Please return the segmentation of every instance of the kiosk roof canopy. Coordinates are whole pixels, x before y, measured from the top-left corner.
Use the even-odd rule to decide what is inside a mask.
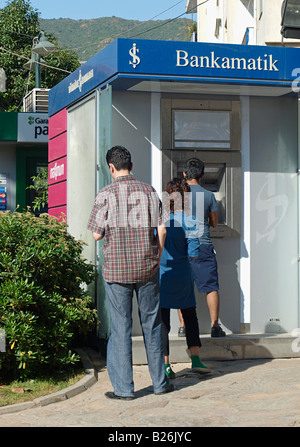
[[[236,45],[172,41],[117,39],[93,57],[52,89],[49,93],[49,116],[53,115],[62,109],[76,102],[97,88],[103,88],[108,83],[112,85],[114,89],[135,91],[219,94],[228,95],[243,95],[280,96],[290,94],[298,95],[298,82],[300,82],[300,68],[296,68],[300,53],[300,48]]]

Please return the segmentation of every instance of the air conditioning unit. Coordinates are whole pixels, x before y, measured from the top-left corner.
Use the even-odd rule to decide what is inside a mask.
[[[48,113],[48,95],[49,89],[35,88],[26,95],[23,99],[23,111],[25,112],[36,113]]]

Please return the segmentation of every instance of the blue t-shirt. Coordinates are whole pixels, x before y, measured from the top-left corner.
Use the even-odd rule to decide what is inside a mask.
[[[208,219],[210,213],[218,210],[218,207],[216,199],[213,193],[205,189],[199,185],[190,185],[191,193],[191,201],[190,205],[193,218],[198,222],[198,226],[196,231],[199,232],[197,236],[199,240],[200,244],[205,244],[212,243],[210,235],[210,227]],[[189,239],[194,239],[196,236],[195,231]],[[196,244],[192,241],[188,241],[188,244],[192,244],[194,248]]]
[[[188,215],[184,213],[184,225],[185,235],[187,243],[187,255],[190,257],[194,257],[199,256],[200,243],[199,238],[199,221],[195,219],[192,215]]]

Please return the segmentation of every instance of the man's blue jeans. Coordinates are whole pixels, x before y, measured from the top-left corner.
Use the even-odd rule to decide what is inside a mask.
[[[105,283],[106,294],[109,308],[111,333],[108,341],[107,350],[107,366],[110,379],[116,395],[121,396],[133,396],[134,392],[133,372],[132,363],[132,341],[131,337],[132,327],[132,306],[134,291],[136,292],[140,319],[144,340],[148,362],[148,366],[155,394],[166,389],[168,385],[168,380],[165,374],[164,363],[164,357],[161,332],[160,301],[158,275],[156,273],[150,281],[143,283],[126,284],[114,283]]]

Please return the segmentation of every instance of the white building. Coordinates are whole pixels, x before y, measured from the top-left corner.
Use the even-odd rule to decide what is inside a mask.
[[[281,7],[284,0],[209,0],[205,3],[199,4],[199,0],[187,0],[186,8],[187,12],[193,14],[195,22],[197,19],[197,41],[202,42],[257,45],[282,46],[281,23]],[[288,39],[284,39],[284,46],[299,46],[299,40]]]

